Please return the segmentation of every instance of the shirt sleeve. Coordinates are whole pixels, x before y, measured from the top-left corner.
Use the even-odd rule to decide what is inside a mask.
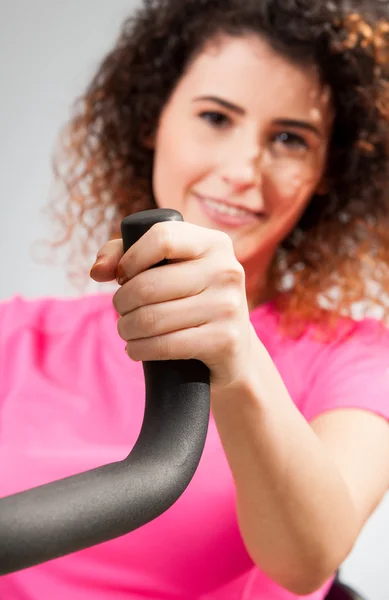
[[[306,392],[302,408],[302,412],[309,422],[324,412],[345,408],[351,408],[369,411],[389,420],[389,330],[377,321],[370,318],[355,324],[351,332],[331,343],[323,351],[323,356]]]

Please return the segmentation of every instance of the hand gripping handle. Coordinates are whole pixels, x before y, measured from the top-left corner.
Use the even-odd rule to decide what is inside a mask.
[[[146,391],[144,420],[136,443],[128,457],[123,460],[0,499],[0,575],[4,575],[105,542],[126,534],[153,520],[171,507],[184,491],[193,477],[203,452],[209,420],[210,402],[209,369],[197,360],[179,361],[143,362]],[[125,252],[156,222],[182,219],[181,215],[174,210],[157,209],[128,216],[122,223],[123,244]],[[131,394],[131,380],[128,389],[123,388],[123,403]]]

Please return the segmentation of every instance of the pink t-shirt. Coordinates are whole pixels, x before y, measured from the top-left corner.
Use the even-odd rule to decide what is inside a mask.
[[[117,318],[109,293],[72,299],[52,299],[26,300],[18,296],[0,305],[0,358],[1,380],[0,421],[0,493],[1,497],[124,458],[134,445],[141,427],[144,411],[144,383],[142,365],[129,360],[117,331]],[[280,588],[254,566],[243,545],[236,518],[234,484],[212,416],[204,452],[192,482],[176,503],[156,520],[121,538],[20,572],[0,577],[0,598],[7,600],[162,600],[295,600],[296,596]],[[277,314],[269,304],[252,311],[251,318],[259,336],[275,362],[294,402],[308,420],[325,411],[339,407],[364,408],[389,419],[389,332],[378,337],[375,321],[366,321],[354,325],[351,333],[346,327],[331,344],[320,342],[307,331],[299,340],[285,339],[277,329]],[[327,588],[305,598],[322,600]]]

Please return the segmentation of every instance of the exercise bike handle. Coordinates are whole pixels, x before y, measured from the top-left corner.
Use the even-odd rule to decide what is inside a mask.
[[[185,490],[195,473],[203,451],[209,422],[210,402],[209,369],[197,360],[180,361],[143,362],[146,391],[144,419],[138,439],[130,454],[123,460],[0,499],[0,575],[9,574],[122,536],[155,519],[173,505]],[[129,215],[121,224],[124,252],[156,223],[169,220],[182,221],[182,216],[176,210],[157,209]],[[126,389],[123,394],[125,402]]]

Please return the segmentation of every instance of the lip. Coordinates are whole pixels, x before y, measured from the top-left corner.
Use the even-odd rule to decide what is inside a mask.
[[[226,200],[209,196],[204,196],[195,192],[193,197],[197,200],[203,211],[210,219],[220,225],[233,227],[237,227],[257,222],[263,219],[264,214],[260,212],[255,212],[250,210],[245,207],[232,203]],[[216,210],[206,203],[206,200],[210,200],[217,203],[223,204],[227,206],[245,211],[245,214],[235,215],[230,215],[226,213],[222,213]]]

